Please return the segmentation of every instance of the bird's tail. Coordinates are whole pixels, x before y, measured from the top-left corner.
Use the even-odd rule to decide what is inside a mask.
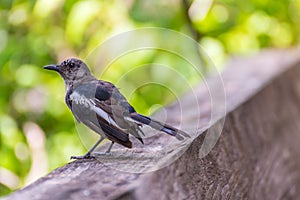
[[[165,132],[166,133],[170,135],[175,136],[178,140],[182,140],[186,137],[191,137],[186,133],[169,125],[161,123],[146,116],[139,114],[135,112],[136,113],[131,113],[130,117],[135,121],[142,124],[148,125],[154,129]]]

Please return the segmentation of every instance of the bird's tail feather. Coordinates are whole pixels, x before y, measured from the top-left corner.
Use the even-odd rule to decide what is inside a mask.
[[[165,124],[162,123],[152,119],[146,116],[136,113],[132,113],[131,116],[132,119],[138,122],[143,124],[148,125],[153,128],[157,130],[162,131],[177,138],[179,140],[183,140],[185,136],[186,137],[191,137],[186,133],[169,125]]]

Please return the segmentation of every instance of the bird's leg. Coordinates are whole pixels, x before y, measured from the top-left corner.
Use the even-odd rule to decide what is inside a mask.
[[[94,156],[91,156],[91,154],[95,149],[104,139],[105,138],[101,136],[99,140],[97,142],[85,155],[81,156],[71,156],[70,160],[71,159],[87,159],[94,158]]]
[[[112,141],[108,149],[108,150],[104,153],[109,154],[112,147],[114,143],[113,141]]]
[[[110,154],[110,150],[111,150],[114,143],[113,141],[112,141],[108,149],[106,150],[108,151],[102,152],[95,152],[95,154],[100,155],[109,155]]]

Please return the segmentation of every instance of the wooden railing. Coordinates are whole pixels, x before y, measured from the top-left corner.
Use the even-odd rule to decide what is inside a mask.
[[[180,101],[166,108],[168,115],[168,123],[175,125],[181,120],[181,128],[191,134],[191,138],[180,143],[166,135],[160,134],[147,139],[144,146],[138,143],[134,143],[134,148],[129,150],[119,147],[115,148],[111,156],[100,156],[93,160],[82,160],[74,161],[54,171],[30,185],[12,194],[4,199],[137,199],[282,199],[299,199],[300,193],[300,49],[291,50],[272,50],[264,51],[255,56],[233,59],[221,76],[224,86],[210,89],[224,91],[226,99],[221,98],[221,110],[227,108],[215,116],[211,117],[211,98],[205,85],[201,84],[182,97]],[[207,79],[207,83],[211,83],[212,88],[215,80],[221,78],[218,76]],[[160,112],[155,115],[159,118]],[[204,148],[205,143],[209,145]]]

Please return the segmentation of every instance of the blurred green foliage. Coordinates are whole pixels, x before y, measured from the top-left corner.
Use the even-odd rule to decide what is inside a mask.
[[[300,0],[252,0],[246,1],[234,0],[212,1],[208,0],[198,1],[164,0],[166,1],[129,0],[88,0],[84,1],[56,0],[50,1],[46,0],[30,1],[18,0],[14,1],[0,0],[0,67],[1,71],[0,84],[0,155],[0,196],[5,195],[27,184],[50,171],[68,162],[71,155],[79,155],[87,152],[79,137],[75,134],[77,130],[72,116],[64,103],[64,91],[63,82],[57,74],[47,72],[42,69],[43,65],[55,63],[71,56],[85,58],[96,47],[112,35],[137,28],[152,26],[156,26],[175,30],[189,35],[198,41],[218,67],[222,66],[229,54],[247,54],[256,52],[263,48],[270,47],[286,48],[299,43],[300,27]],[[163,79],[166,83],[174,84],[176,81],[173,76],[168,76],[169,72],[165,72],[155,65],[150,71],[134,69],[152,62],[174,67],[174,70],[181,70],[186,80],[190,80],[190,84],[195,84],[198,80],[186,66],[185,62],[172,55],[159,51],[151,51],[144,53],[137,53],[120,59],[102,76],[107,80],[116,83],[122,75],[131,69],[136,76],[125,77],[129,88],[141,80]],[[127,93],[124,87],[124,94],[130,95],[130,101],[142,113],[149,114],[152,104],[164,105],[172,101],[176,96],[165,88],[150,84],[134,90],[134,94]],[[182,95],[186,88],[177,87]],[[181,79],[177,79],[180,86]],[[183,5],[188,5],[188,9]]]

